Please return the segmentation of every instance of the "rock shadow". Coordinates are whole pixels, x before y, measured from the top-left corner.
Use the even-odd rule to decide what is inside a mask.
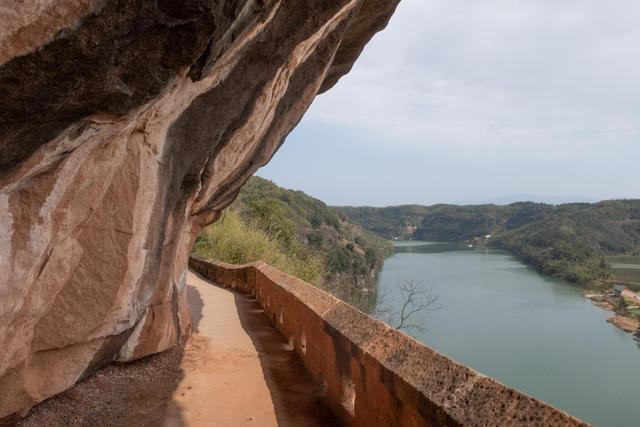
[[[242,326],[252,341],[258,353],[263,375],[270,392],[279,426],[335,426],[340,424],[328,406],[325,399],[326,391],[324,385],[313,380],[296,352],[292,350],[281,333],[274,328],[255,298],[234,290],[230,290],[234,295],[236,305]]]
[[[186,290],[187,294],[187,300],[191,313],[192,320],[193,332],[199,332],[198,326],[200,322],[203,317],[203,310],[204,302],[197,288],[193,285],[187,284]]]
[[[176,346],[166,351],[126,364],[111,364],[99,370],[75,386],[33,407],[27,416],[14,425],[34,427],[49,426],[160,426],[164,423],[167,406],[184,375],[180,365],[184,355],[184,346]],[[178,420],[178,425],[184,425]]]
[[[166,420],[168,406],[184,375],[181,365],[185,354],[185,345],[177,345],[168,350],[128,363],[112,363],[98,370],[71,388],[48,399],[33,407],[24,418],[0,420],[0,426],[92,426],[163,426]],[[192,314],[193,327],[195,332],[202,317],[203,301],[198,290],[189,284],[186,291],[188,301]],[[185,424],[179,411],[172,411],[172,425],[181,426]]]

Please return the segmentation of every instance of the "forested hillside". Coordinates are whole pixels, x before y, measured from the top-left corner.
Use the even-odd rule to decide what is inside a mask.
[[[360,291],[373,285],[375,273],[381,265],[384,257],[392,251],[391,243],[364,229],[336,210],[300,191],[287,190],[259,177],[252,177],[243,188],[237,199],[224,213],[221,219],[204,230],[195,243],[194,250],[198,254],[227,262],[240,264],[262,260],[286,272],[325,289],[352,303],[357,298]]]
[[[402,207],[390,208],[338,208],[344,213],[367,229],[377,232],[381,229],[381,224],[386,224],[383,235],[390,237],[409,237],[418,240],[472,242],[476,244],[507,249],[526,262],[545,273],[581,283],[591,283],[597,279],[610,277],[610,270],[605,260],[606,255],[640,255],[640,200],[615,200],[589,204],[578,203],[574,204],[552,205],[526,202],[503,206],[490,205],[458,206],[453,205],[413,206],[405,212]],[[392,217],[409,218],[417,228],[408,236],[405,225]],[[423,212],[420,218],[413,217],[414,212]]]
[[[418,225],[422,219],[429,211],[430,207],[415,205],[403,205],[382,208],[368,207],[354,207],[348,206],[340,207],[336,207],[337,210],[365,228],[379,236],[389,239],[401,236],[409,237],[414,231],[408,232],[408,228]]]

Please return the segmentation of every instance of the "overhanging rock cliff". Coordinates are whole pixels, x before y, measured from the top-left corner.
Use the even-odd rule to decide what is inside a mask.
[[[385,26],[398,0],[226,0],[8,0],[0,11],[0,235],[0,418],[25,412],[34,404],[65,389],[108,362],[133,360],[172,347],[190,332],[190,318],[183,294],[188,254],[197,233],[229,204],[248,177],[269,160],[317,94],[330,88],[350,68],[369,39]]]

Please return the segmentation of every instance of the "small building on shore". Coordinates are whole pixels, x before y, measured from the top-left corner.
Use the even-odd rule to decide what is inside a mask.
[[[626,288],[626,286],[622,284],[615,284],[614,287],[614,296],[619,297],[623,296],[622,295],[622,293]]]

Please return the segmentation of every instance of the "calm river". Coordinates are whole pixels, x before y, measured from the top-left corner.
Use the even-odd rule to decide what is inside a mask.
[[[470,249],[462,245],[425,242],[397,242],[394,255],[386,260],[379,275],[378,284],[380,292],[390,291],[406,278],[413,278],[432,288],[440,297],[441,309],[428,314],[426,318],[428,328],[425,332],[409,331],[414,337],[448,356],[506,384],[545,401],[597,426],[640,426],[640,347],[630,335],[605,322],[610,313],[595,306],[582,296],[579,288],[565,282],[541,276],[505,252]]]

